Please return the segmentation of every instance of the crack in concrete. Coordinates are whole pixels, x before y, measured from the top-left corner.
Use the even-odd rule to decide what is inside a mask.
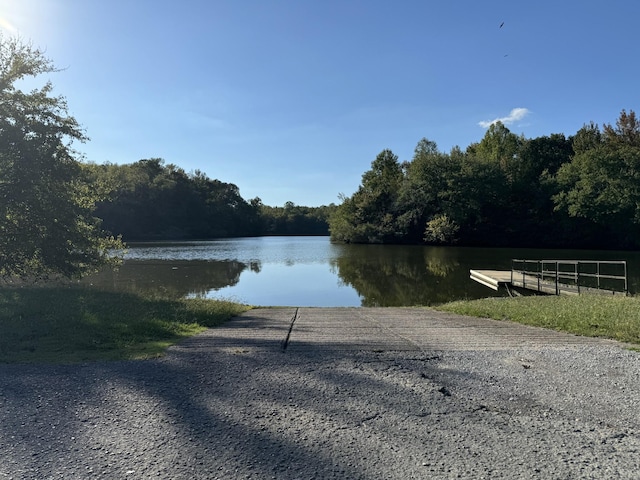
[[[290,323],[289,329],[285,338],[282,342],[281,347],[282,352],[285,352],[288,346],[290,339],[291,334],[296,320],[297,321],[299,308],[296,308],[296,309]]]

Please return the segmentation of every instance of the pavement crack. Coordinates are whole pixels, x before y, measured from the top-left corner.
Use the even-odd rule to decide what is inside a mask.
[[[371,415],[370,415],[362,419],[360,423],[364,423],[375,419],[379,417],[380,415],[380,413],[376,413]]]
[[[285,338],[282,342],[281,344],[281,348],[282,352],[285,352],[288,346],[290,339],[291,334],[296,320],[297,321],[299,308],[296,308],[296,309],[292,318],[290,322],[290,325],[287,334]]]

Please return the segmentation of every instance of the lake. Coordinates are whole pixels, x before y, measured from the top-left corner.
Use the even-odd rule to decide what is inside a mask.
[[[222,298],[259,306],[401,306],[432,305],[460,299],[472,299],[498,295],[498,293],[469,279],[469,269],[511,269],[511,258],[543,259],[628,260],[629,291],[636,293],[640,282],[640,254],[636,252],[618,252],[559,250],[379,245],[350,245],[332,244],[328,237],[255,237],[192,242],[171,242],[131,244],[123,264],[117,272],[106,271],[84,279],[81,283],[99,288],[126,291],[161,292],[190,297]]]

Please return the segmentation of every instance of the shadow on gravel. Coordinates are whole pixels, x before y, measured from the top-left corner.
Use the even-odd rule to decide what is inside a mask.
[[[469,364],[452,364],[436,352],[406,351],[349,351],[316,344],[284,351],[275,339],[219,338],[203,335],[173,348],[165,358],[153,361],[106,363],[72,366],[0,366],[0,478],[152,478],[192,479],[397,478],[496,478],[576,478],[604,473],[611,478],[630,478],[638,471],[636,422],[625,431],[575,419],[574,413],[545,417],[550,402],[538,404],[526,382],[537,366],[507,363],[509,353],[486,352],[482,365],[493,370],[489,377]],[[509,386],[500,384],[500,378],[521,379]],[[467,354],[472,361],[482,356],[474,352]],[[538,378],[548,379],[543,371]]]
[[[282,353],[279,341],[266,348],[264,340],[253,344],[243,339],[243,346],[192,352],[178,348],[159,361],[107,363],[76,366],[0,366],[0,476],[38,478],[61,475],[67,478],[85,478],[89,473],[131,478],[298,478],[301,474],[321,478],[374,478],[389,471],[382,453],[397,457],[400,446],[391,425],[379,424],[374,428],[368,425],[390,414],[402,417],[428,415],[445,397],[424,377],[414,372],[406,372],[421,386],[401,384],[389,370],[388,361],[376,355],[327,351],[316,355]]]

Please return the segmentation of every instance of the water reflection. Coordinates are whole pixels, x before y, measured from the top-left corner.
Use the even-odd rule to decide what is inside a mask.
[[[495,294],[491,291],[469,280],[468,268],[462,265],[458,250],[435,247],[380,246],[353,246],[350,250],[350,254],[337,258],[334,263],[339,277],[346,284],[357,290],[361,297],[363,306],[396,306],[431,305],[464,298],[478,298]]]
[[[97,286],[102,289],[148,293],[161,293],[181,297],[190,295],[205,296],[210,292],[238,284],[242,272],[247,269],[259,274],[261,267],[259,262],[244,263],[235,261],[156,260],[138,260],[134,259],[125,261],[123,265],[116,271],[106,270],[86,279],[81,283]]]
[[[597,252],[558,250],[489,249],[481,248],[371,245],[334,245],[325,237],[264,237],[200,242],[133,245],[123,266],[116,272],[104,272],[83,281],[100,288],[170,293],[175,295],[230,299],[254,305],[327,306],[398,306],[433,305],[454,300],[479,298],[497,295],[494,291],[469,279],[469,269],[510,269],[512,258],[534,258],[628,260],[629,290],[634,294],[638,289],[640,258],[637,252]]]

